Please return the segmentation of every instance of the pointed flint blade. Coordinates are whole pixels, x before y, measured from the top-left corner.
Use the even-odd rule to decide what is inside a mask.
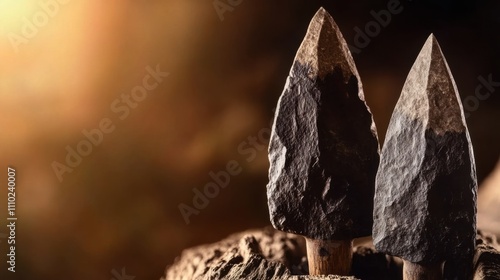
[[[373,236],[375,245],[378,250],[401,257],[415,263],[434,263],[461,256],[468,256],[474,252],[476,229],[475,220],[477,184],[473,151],[460,100],[456,86],[446,61],[434,36],[430,35],[415,62],[408,76],[399,99],[392,115],[382,152],[376,183]]]
[[[270,168],[267,192],[271,221],[275,228],[316,239],[348,239],[371,234],[374,186],[374,182],[379,159],[379,152],[377,136],[371,113],[365,103],[360,79],[345,41],[337,26],[331,17],[324,9],[320,9],[311,21],[307,34],[298,51],[283,92],[278,102],[269,149]]]

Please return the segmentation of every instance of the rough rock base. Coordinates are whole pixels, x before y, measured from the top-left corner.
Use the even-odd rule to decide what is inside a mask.
[[[161,280],[184,280],[201,279],[205,280],[234,279],[263,279],[310,280],[341,280],[402,279],[402,262],[399,258],[386,255],[375,251],[369,241],[355,246],[354,251],[352,269],[352,277],[326,276],[308,276],[308,266],[306,257],[305,243],[302,237],[268,228],[264,228],[237,233],[219,242],[187,249],[167,269]],[[474,259],[474,280],[500,280],[500,247],[495,236],[479,233],[476,251]]]

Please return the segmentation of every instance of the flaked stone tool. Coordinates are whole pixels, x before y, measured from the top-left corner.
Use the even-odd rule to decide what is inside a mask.
[[[305,236],[310,275],[330,274],[349,275],[352,256],[352,238],[371,235],[374,187],[375,177],[379,161],[379,147],[375,125],[370,112],[364,100],[362,85],[350,51],[338,27],[328,12],[321,8],[312,19],[305,37],[297,53],[283,92],[278,102],[272,132],[269,149],[270,166],[267,193],[271,222],[276,229]]]
[[[446,61],[434,36],[430,35],[417,58],[408,76],[390,121],[381,155],[381,160],[376,180],[373,235],[376,250],[402,257],[404,261],[403,276],[405,280],[442,279],[442,263],[446,260],[453,260],[474,254],[476,231],[476,206],[477,182],[473,151],[458,91]]]

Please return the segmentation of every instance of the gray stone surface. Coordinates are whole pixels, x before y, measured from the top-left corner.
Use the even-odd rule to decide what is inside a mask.
[[[371,235],[374,183],[379,160],[379,149],[375,125],[370,112],[364,100],[362,84],[347,45],[337,26],[331,17],[324,9],[320,9],[312,20],[304,40],[298,51],[283,92],[279,100],[273,126],[269,149],[270,168],[267,189],[268,202],[272,225],[277,229],[306,236],[313,239],[332,239],[341,240]]]
[[[423,47],[408,76],[401,95],[392,115],[381,155],[381,160],[376,180],[373,235],[375,247],[380,251],[403,258],[414,263],[434,263],[446,260],[450,263],[456,262],[456,267],[466,269],[474,253],[476,229],[476,203],[477,183],[473,151],[457,89],[447,64],[435,37],[431,35]]]

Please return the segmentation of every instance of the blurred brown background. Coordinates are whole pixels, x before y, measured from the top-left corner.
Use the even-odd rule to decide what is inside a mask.
[[[233,6],[220,17],[211,1],[176,0],[112,1],[55,0],[29,1],[1,0],[0,9],[0,165],[0,224],[5,225],[7,193],[7,165],[17,169],[17,270],[15,277],[6,271],[7,240],[0,238],[0,279],[113,279],[113,269],[120,272],[122,267],[137,280],[160,278],[165,267],[186,247],[215,241],[235,231],[269,225],[265,192],[267,177],[267,142],[258,140],[259,131],[268,127],[295,53],[316,10],[322,5],[331,12],[349,44],[355,46],[356,26],[362,30],[374,19],[370,11],[386,10],[388,1],[218,1]],[[372,110],[382,143],[391,114],[407,74],[427,36],[433,31],[439,41],[457,83],[462,99],[474,96],[479,76],[500,82],[500,1],[400,0],[403,12],[392,16],[390,23],[381,29],[359,53],[353,55],[361,75],[367,101]],[[485,100],[479,100],[467,120],[475,152],[479,181],[483,180],[496,164],[500,153],[500,86]],[[187,226],[178,208],[180,202],[192,206],[193,188],[200,190],[212,180],[208,173],[223,171],[230,160],[236,160],[243,170],[197,215],[192,215]],[[109,118],[115,127],[72,172],[63,173],[60,183],[52,166],[54,161],[64,164],[68,145],[74,149],[85,137],[81,131],[96,129],[103,118]],[[157,67],[171,74],[122,120],[109,106],[140,84],[147,73],[146,66]],[[27,21],[32,23],[37,31],[29,30]],[[0,233],[8,233],[3,225]]]

